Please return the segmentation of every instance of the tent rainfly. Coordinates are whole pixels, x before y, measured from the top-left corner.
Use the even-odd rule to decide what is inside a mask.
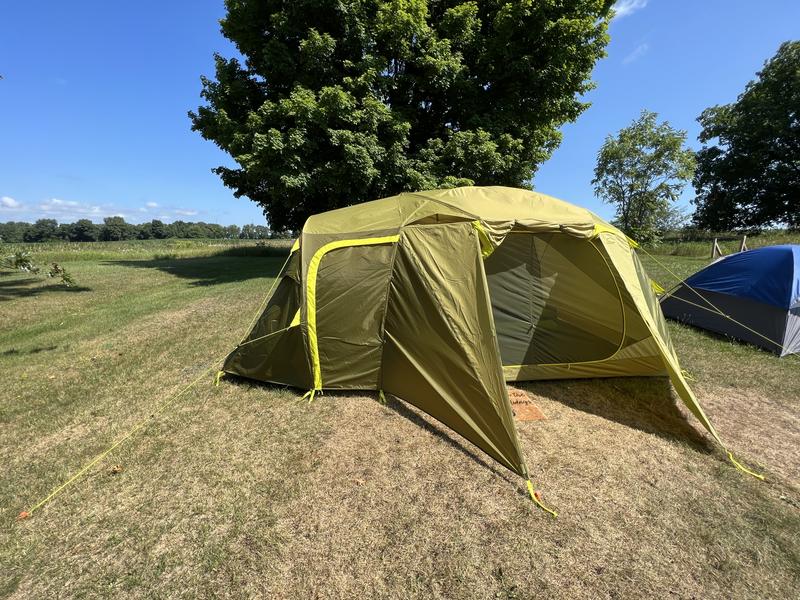
[[[782,356],[800,352],[800,245],[778,245],[759,248],[723,257],[690,277],[670,291],[661,300],[662,310],[667,317],[698,327],[726,335],[749,343]]]
[[[467,187],[403,194],[309,217],[280,275],[275,291],[249,333],[224,361],[224,373],[307,389],[311,397],[321,390],[374,390],[404,399],[456,431],[508,469],[528,479],[529,472],[517,434],[505,382],[583,377],[668,376],[687,407],[718,442],[723,444],[685,380],[651,284],[633,248],[637,245],[614,227],[583,208],[535,192],[503,187]]]

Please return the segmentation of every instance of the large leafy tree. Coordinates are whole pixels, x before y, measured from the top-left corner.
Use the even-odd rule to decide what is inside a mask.
[[[227,186],[261,205],[274,230],[298,229],[309,214],[404,191],[464,184],[526,185],[560,142],[559,126],[575,119],[588,106],[576,97],[591,88],[590,73],[596,61],[604,55],[611,0],[293,0],[226,0],[227,16],[221,21],[223,34],[235,43],[244,60],[216,57],[216,79],[203,78],[204,105],[190,115],[194,129],[229,153],[238,164],[215,169]]]
[[[100,228],[99,239],[103,241],[117,241],[133,239],[137,238],[137,226],[127,223],[123,217],[117,216],[104,218],[104,223]]]
[[[672,206],[685,186],[692,178],[695,166],[694,152],[684,146],[687,135],[685,131],[673,129],[666,121],[659,123],[657,114],[646,110],[631,125],[619,131],[616,135],[607,137],[599,152],[593,182],[596,193],[607,202],[616,205],[616,224],[630,237],[646,243],[656,243],[664,229],[675,223],[676,209]]]
[[[71,226],[69,236],[70,241],[77,241],[81,242],[96,241],[99,239],[100,232],[100,228],[90,220],[86,219],[80,219]]]
[[[56,239],[57,235],[58,224],[56,220],[52,219],[38,219],[24,234],[24,242],[42,242]]]
[[[785,224],[796,228],[800,227],[800,41],[782,43],[777,53],[747,86],[735,103],[707,108],[698,119],[703,128],[699,139],[706,144],[698,153],[697,171],[694,178],[696,211],[694,219],[698,226],[710,229],[725,230]]]

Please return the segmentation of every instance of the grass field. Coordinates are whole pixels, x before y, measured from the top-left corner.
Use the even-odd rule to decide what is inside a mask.
[[[657,249],[660,254],[677,255],[677,256],[710,258],[714,238],[716,238],[723,253],[727,255],[739,251],[743,235],[731,232],[725,232],[716,234],[702,234],[702,240],[697,240],[694,236],[676,233],[667,235],[659,245]],[[800,244],[800,231],[774,230],[767,230],[762,232],[748,235],[746,240],[749,250],[764,246],[786,244]]]
[[[800,360],[775,356],[671,323],[676,348],[712,421],[739,457],[768,476],[764,483],[736,471],[679,404],[667,383],[656,378],[544,382],[525,385],[547,419],[519,424],[520,437],[537,486],[560,514],[553,520],[529,501],[523,483],[455,434],[404,403],[392,399],[383,407],[373,395],[327,393],[310,404],[299,399],[304,391],[228,380],[213,388],[210,375],[49,504],[22,522],[15,518],[205,370],[238,342],[282,262],[285,248],[189,243],[139,243],[70,248],[36,247],[40,261],[62,261],[80,285],[71,291],[25,275],[0,275],[0,366],[4,381],[0,395],[0,596],[15,598],[73,597],[484,598],[605,598],[646,597],[711,598],[794,598],[800,583]],[[708,262],[664,249],[658,260],[683,277]],[[669,288],[669,272],[645,255],[651,275]]]

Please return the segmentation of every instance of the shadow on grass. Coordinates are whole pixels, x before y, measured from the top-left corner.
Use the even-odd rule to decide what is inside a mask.
[[[676,403],[681,401],[673,395],[671,384],[667,378],[655,378],[644,377],[532,382],[520,382],[519,387],[565,405],[665,439],[680,440],[696,450],[711,455],[716,447],[700,430],[700,425],[691,422],[692,417],[681,411]],[[466,442],[457,434],[437,421],[431,422],[405,402],[390,396],[388,407],[410,421],[436,436],[474,461],[510,482],[515,481],[506,470],[483,455],[472,451],[472,445]]]
[[[462,440],[460,436],[445,426],[437,421],[432,422],[427,420],[422,414],[403,401],[393,396],[388,396],[386,406],[402,417],[428,432],[460,452],[479,465],[493,472],[508,482],[512,482],[509,472],[499,466],[499,464],[485,459],[471,450],[471,444]]]
[[[681,441],[699,452],[712,455],[716,447],[701,431],[699,423],[692,423],[693,417],[681,410],[676,402],[681,402],[673,393],[671,384],[667,378],[653,377],[636,377],[632,378],[589,379],[519,382],[515,386],[564,405],[665,439]],[[406,402],[387,394],[387,407],[399,415],[435,436],[483,467],[488,469],[509,482],[515,481],[506,470],[486,456],[473,452],[473,446],[456,433],[437,421],[428,419],[419,411]],[[227,381],[235,384],[262,387],[266,389],[287,389],[288,386],[265,383],[231,375]],[[374,394],[370,391],[327,391],[315,401],[324,401],[325,397],[361,397]],[[297,390],[299,399],[303,391]]]
[[[156,269],[180,278],[193,280],[191,285],[206,286],[245,281],[250,279],[277,276],[280,269],[286,259],[288,251],[277,252],[274,248],[271,253],[241,254],[242,248],[236,248],[206,257],[196,257],[178,258],[170,256],[161,257],[151,260],[122,260],[108,261],[104,264],[143,269]]]
[[[55,345],[50,346],[46,346],[36,347],[25,350],[21,350],[14,348],[0,352],[0,356],[16,356],[31,355],[54,350],[59,347]]]
[[[473,451],[470,443],[459,435],[431,417],[432,421],[427,420],[423,414],[408,403],[392,395],[387,394],[387,402],[385,406],[392,411],[433,435],[481,466],[493,472],[508,482],[514,481],[510,475],[504,468],[490,459]],[[268,383],[229,374],[225,377],[228,383],[260,388],[267,390],[288,389],[297,392],[299,402],[304,391],[290,386]],[[318,394],[313,402],[324,402],[326,398],[357,398],[362,399],[366,396],[374,396],[377,403],[377,392],[358,390],[354,391],[340,390],[328,390],[323,394]]]
[[[45,280],[36,277],[7,279],[4,277],[0,279],[0,302],[13,300],[19,298],[35,297],[44,294],[67,294],[91,291],[91,288],[80,286],[67,287],[58,283],[53,283],[45,284]]]
[[[520,383],[518,387],[580,411],[592,414],[647,433],[656,435],[666,439],[679,440],[704,453],[712,453],[715,447],[702,432],[700,423],[687,413],[681,411],[677,403],[682,401],[673,394],[672,385],[666,377],[624,377],[616,378],[528,382]]]

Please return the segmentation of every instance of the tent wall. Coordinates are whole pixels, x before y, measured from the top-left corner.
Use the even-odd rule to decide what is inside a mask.
[[[396,244],[344,246],[326,253],[321,259],[317,275],[318,284],[315,291],[317,343],[323,386],[330,389],[378,389],[381,368],[382,332],[392,261]]]
[[[613,264],[602,245],[594,240],[561,233],[533,233],[513,230],[485,262],[494,316],[506,379],[512,381],[588,377],[666,375],[660,352],[629,293],[619,282]]]
[[[274,333],[251,344],[245,344],[235,349],[226,359],[222,368],[224,372],[231,373],[259,381],[294,386],[303,389],[309,389],[312,385],[312,377],[307,365],[306,341],[299,326],[294,326]]]
[[[306,338],[312,378],[312,388],[316,390],[332,387],[342,389],[374,389],[375,361],[379,359],[380,333],[383,305],[380,301],[381,290],[384,294],[390,271],[390,255],[380,248],[390,248],[400,239],[396,231],[382,231],[357,237],[325,235],[303,235],[301,244],[303,305],[301,320]],[[348,294],[349,286],[360,286],[361,291],[366,294],[370,304],[361,304],[360,298]],[[349,345],[341,356],[330,350],[329,343]],[[331,287],[336,288],[340,296],[333,296],[327,292]],[[339,300],[342,294],[346,295],[355,305]],[[335,335],[345,323],[344,338]],[[359,317],[365,315],[367,319],[358,326]],[[368,279],[363,287],[360,278]],[[320,347],[320,334],[325,348]],[[361,356],[358,349],[362,350],[367,356]],[[322,319],[322,330],[318,319]]]
[[[603,360],[613,355],[624,341],[624,311],[613,275],[591,242],[562,234],[531,234],[513,231],[485,261],[494,318],[504,365],[559,364]]]
[[[383,353],[382,388],[423,410],[463,436],[509,469],[523,476],[527,473],[513,420],[513,416],[500,366],[500,359],[477,235],[470,223],[457,223],[448,225],[418,226],[406,227],[401,235],[391,279],[385,326],[385,344]]]
[[[737,297],[681,285],[661,300],[661,308],[665,315],[681,322],[738,339],[769,351],[780,354],[786,332],[789,311],[745,297]],[[746,326],[745,327],[718,313],[714,307]]]
[[[261,315],[243,341],[229,354],[222,367],[224,371],[261,381],[285,384],[306,388],[311,387],[312,381],[306,341],[300,323],[300,312],[302,303],[300,253],[296,251],[291,254],[284,269],[278,276],[278,284]]]
[[[800,306],[790,310],[787,317],[786,330],[783,342],[783,351],[782,356],[789,354],[796,353],[800,354]]]

